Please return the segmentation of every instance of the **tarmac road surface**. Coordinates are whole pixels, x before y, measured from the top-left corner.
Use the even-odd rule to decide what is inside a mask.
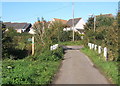
[[[53,83],[54,84],[110,84],[106,78],[99,72],[99,70],[94,67],[93,64],[87,56],[81,52],[80,51],[79,49],[83,47],[79,46],[65,46],[63,47],[67,50],[64,52],[66,52],[64,56],[64,61],[63,59],[62,64],[60,68],[58,73],[57,74]]]

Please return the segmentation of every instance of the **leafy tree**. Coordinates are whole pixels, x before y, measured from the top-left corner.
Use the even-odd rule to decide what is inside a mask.
[[[45,29],[45,25],[46,21],[44,21],[43,17],[41,22],[38,18],[38,22],[36,24],[35,23],[33,28],[35,29],[36,36],[38,39],[36,40],[39,40],[43,43],[41,44],[45,44],[44,39],[45,33],[44,29],[45,31],[44,27]]]
[[[54,21],[56,22],[52,22],[51,26],[50,24],[50,29],[51,29],[53,33],[51,33],[51,39],[53,43],[57,43],[61,41],[62,41],[63,37],[63,30],[65,26],[61,21]]]
[[[92,18],[92,17],[88,19],[88,21],[85,26],[85,34],[86,32],[84,42],[86,42],[86,46],[88,42],[94,43],[98,45],[100,45],[104,47],[106,46],[109,50],[109,60],[117,60],[118,56],[118,29],[117,20],[113,17],[102,15],[98,15],[100,16],[96,16],[96,26],[95,31],[94,33],[93,29],[92,25],[93,27],[93,22],[94,22]]]
[[[16,43],[13,42],[13,38],[14,36],[17,32],[12,28],[7,28],[10,30],[6,31],[8,29],[4,27],[0,28],[2,29],[2,49],[3,57],[2,55],[3,58],[8,57],[11,50],[15,48],[16,44]],[[4,25],[4,24],[3,23],[3,25]]]
[[[6,26],[2,23],[3,26],[0,28],[2,31],[2,55],[3,59],[7,58],[14,59],[18,59],[26,57],[28,55],[28,51],[31,51],[31,44],[28,44],[27,41],[28,38],[32,36],[27,33],[17,33],[17,31],[13,28],[6,28]],[[30,48],[26,48],[29,47],[30,46]]]
[[[114,21],[114,17],[105,16],[103,15],[99,15],[101,16],[96,16],[96,28],[99,27],[104,26],[108,26],[112,25],[112,24]]]

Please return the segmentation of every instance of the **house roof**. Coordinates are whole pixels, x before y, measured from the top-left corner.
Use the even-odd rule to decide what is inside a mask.
[[[60,19],[54,18],[52,18],[56,21],[60,21],[64,24],[68,23],[67,22],[67,20]]]
[[[29,23],[13,23],[9,22],[5,22],[3,23],[7,26],[5,27],[13,27],[15,29],[26,29],[30,26],[31,28],[31,24]]]
[[[33,24],[33,28],[34,27],[40,24],[45,23],[49,23],[45,21],[37,21]]]
[[[83,29],[77,29],[78,31],[82,32],[86,31]]]
[[[97,17],[100,16],[112,17],[115,17],[111,14],[99,14],[101,15],[96,15]]]
[[[73,24],[73,19],[69,19],[67,23],[68,26],[72,26]],[[79,21],[81,18],[74,18],[74,25],[76,25]]]

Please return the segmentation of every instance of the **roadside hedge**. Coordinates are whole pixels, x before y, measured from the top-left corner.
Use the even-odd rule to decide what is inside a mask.
[[[31,56],[24,58],[26,59],[18,60],[13,60],[9,59],[9,60],[7,59],[2,62],[3,63],[2,68],[2,84],[10,84],[8,85],[23,84],[21,85],[28,84],[38,85],[45,84],[49,84],[51,83],[53,78],[54,78],[54,74],[55,74],[60,64],[60,62],[63,56],[63,49],[61,48],[56,49],[58,50],[52,51],[47,51],[41,54],[42,55],[37,54],[33,57]]]

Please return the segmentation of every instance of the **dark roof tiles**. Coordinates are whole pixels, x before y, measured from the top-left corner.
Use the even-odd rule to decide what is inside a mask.
[[[64,24],[68,23],[67,22],[67,20],[60,19],[56,18],[53,19],[56,21],[60,21]]]
[[[73,24],[73,19],[69,19],[67,23],[68,26],[72,26]],[[74,25],[76,25],[79,21],[81,18],[74,18]]]
[[[13,27],[15,29],[26,29],[30,26],[32,25],[29,23],[13,23],[9,22],[5,22],[3,23],[7,26],[5,27]]]

